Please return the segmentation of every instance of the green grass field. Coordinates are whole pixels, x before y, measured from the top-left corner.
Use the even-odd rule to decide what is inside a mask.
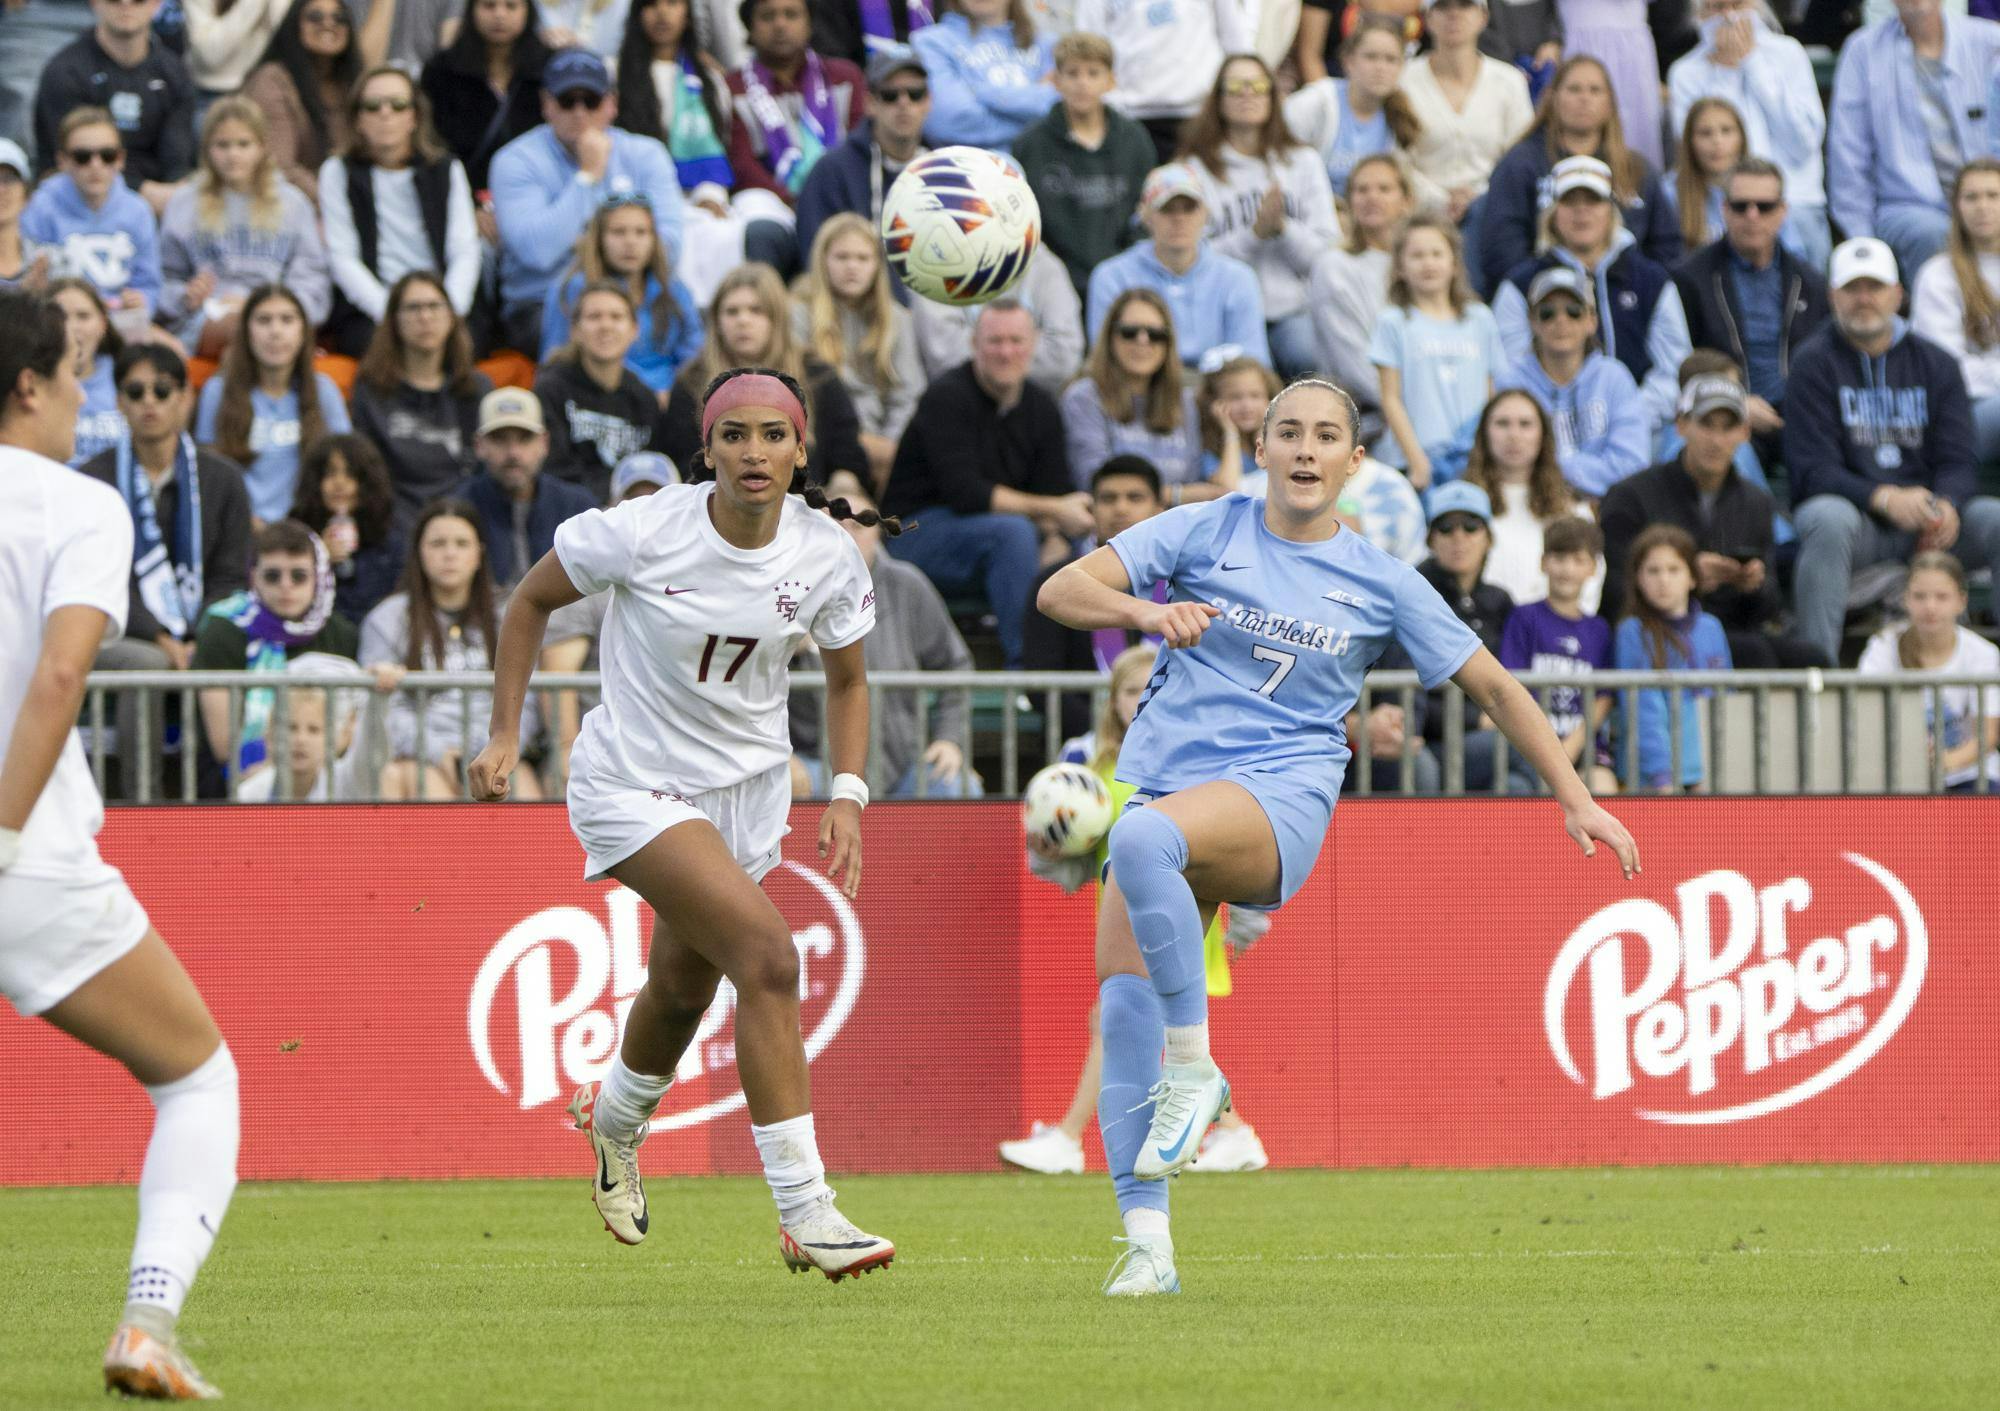
[[[1182,1296],[1112,1303],[1097,1292],[1114,1252],[1111,1198],[1101,1179],[1000,1176],[839,1179],[843,1208],[900,1245],[894,1268],[837,1286],[784,1272],[760,1181],[654,1181],[649,1243],[625,1250],[599,1228],[582,1181],[243,1187],[183,1322],[185,1340],[232,1405],[257,1408],[776,1407],[1315,1407],[1994,1407],[2000,1397],[2000,1168],[1874,1168],[1480,1173],[1293,1173],[1178,1179],[1174,1192]],[[101,1407],[96,1364],[117,1309],[135,1205],[130,1189],[0,1191],[0,1406]]]

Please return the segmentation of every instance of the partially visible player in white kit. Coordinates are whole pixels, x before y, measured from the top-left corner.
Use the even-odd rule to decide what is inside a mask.
[[[235,1186],[239,1135],[238,1080],[232,1056],[195,987],[115,869],[101,859],[95,841],[104,811],[74,726],[101,638],[124,632],[135,541],[132,514],[115,491],[66,467],[83,391],[74,374],[63,313],[53,301],[18,290],[0,294],[0,533],[0,906],[0,990],[22,1015],[40,1018],[126,1067],[151,1096],[157,1112],[139,1184],[140,1213],[125,1307],[103,1363],[106,1388],[162,1400],[218,1398],[178,1346],[174,1329],[184,1300],[215,1239]],[[73,1120],[37,1113],[33,1121]]]
[[[627,1245],[644,1240],[650,1222],[636,1154],[681,1057],[725,974],[736,990],[735,1049],[755,1140],[780,1214],[781,1254],[793,1271],[819,1270],[835,1281],[889,1264],[894,1245],[855,1227],[836,1210],[817,1147],[799,1013],[799,966],[790,928],[758,884],[778,862],[790,806],[787,663],[808,631],[820,650],[827,679],[834,798],[822,819],[818,850],[851,899],[859,889],[869,707],[861,640],[874,625],[872,579],[851,537],[834,521],[855,512],[805,482],[806,397],[792,379],[762,368],[720,374],[703,396],[702,437],[713,483],[680,485],[568,520],[514,594],[499,638],[490,743],[469,769],[474,798],[501,799],[519,756],[517,722],[550,612],[592,593],[612,593],[601,639],[602,702],[586,717],[572,753],[567,797],[571,824],[586,853],[586,879],[614,878],[642,896],[656,914],[646,982],[630,1006],[620,1052],[604,1080],[580,1087],[569,1110],[594,1147],[592,1196],[608,1230]]]

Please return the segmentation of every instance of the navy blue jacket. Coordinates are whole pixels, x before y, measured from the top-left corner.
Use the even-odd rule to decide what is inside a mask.
[[[1882,485],[1923,486],[1962,510],[1975,493],[1976,478],[1969,399],[1958,364],[1945,349],[1911,332],[1899,318],[1892,347],[1880,358],[1864,357],[1831,320],[1799,347],[1793,359],[1785,406],[1784,461],[1790,473],[1794,504],[1820,494],[1840,494],[1866,513],[1870,496]]]
[[[872,222],[879,220],[875,175],[880,156],[872,142],[872,120],[864,120],[815,164],[796,202],[796,235],[802,262],[807,259],[819,228],[832,216],[846,211],[860,214]],[[890,287],[900,303],[908,304],[909,291],[891,272]],[[883,174],[881,195],[886,195],[889,178]]]
[[[1494,290],[1511,269],[1534,254],[1535,232],[1551,167],[1545,133],[1532,130],[1501,159],[1494,171],[1482,204],[1478,225],[1478,266],[1483,290]],[[1681,259],[1683,246],[1675,214],[1664,193],[1658,172],[1635,154],[1645,174],[1634,202],[1620,206],[1623,220],[1644,254],[1669,269]]]
[[[496,585],[512,586],[534,565],[515,563],[511,501],[506,491],[490,473],[483,468],[459,486],[454,495],[469,502],[480,512],[488,560]],[[598,506],[588,491],[578,485],[543,472],[537,478],[527,526],[530,554],[537,561],[552,549],[556,528],[567,519]]]
[[[1672,275],[1679,290],[1693,347],[1725,351],[1747,372],[1749,364],[1741,330],[1742,316],[1730,270],[1731,250],[1726,239],[1716,241],[1691,254]],[[1780,244],[1776,254],[1782,289],[1782,336],[1778,354],[1781,373],[1789,378],[1793,355],[1803,342],[1831,317],[1826,279],[1819,271],[1801,262]]]

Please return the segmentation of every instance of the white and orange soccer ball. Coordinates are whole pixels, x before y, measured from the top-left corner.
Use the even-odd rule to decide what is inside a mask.
[[[981,305],[1010,291],[1024,273],[1040,240],[1041,218],[1037,199],[1017,166],[1007,157],[975,147],[950,145],[912,161],[891,186],[883,203],[880,226],[885,256],[892,270],[918,295],[948,306]]]
[[[1087,856],[1100,845],[1112,825],[1112,800],[1105,784],[1096,772],[1078,763],[1060,763],[1044,767],[1030,779],[1023,800],[1023,826],[1029,837],[1038,837],[1063,857]]]

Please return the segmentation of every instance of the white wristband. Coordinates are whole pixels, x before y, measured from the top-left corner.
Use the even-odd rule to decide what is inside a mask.
[[[3,871],[14,863],[19,855],[22,832],[18,830],[0,827],[0,871]]]
[[[868,804],[870,799],[868,786],[860,776],[850,773],[841,773],[834,776],[831,788],[831,798],[835,801],[845,800],[853,802],[864,809]]]

